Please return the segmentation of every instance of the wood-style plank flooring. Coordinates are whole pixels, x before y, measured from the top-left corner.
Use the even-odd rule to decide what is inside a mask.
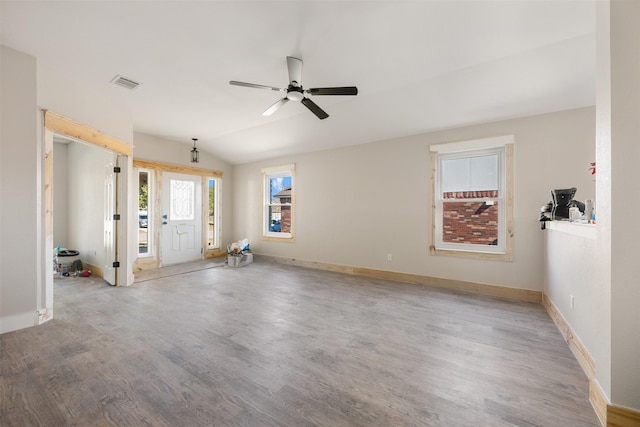
[[[258,260],[243,268],[220,267],[145,281],[128,288],[113,288],[94,278],[56,279],[54,319],[42,326],[0,335],[0,426],[506,426],[599,426],[588,400],[588,381],[542,305],[501,300],[426,287],[273,264]]]

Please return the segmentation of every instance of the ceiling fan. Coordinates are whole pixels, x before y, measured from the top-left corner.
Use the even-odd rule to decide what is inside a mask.
[[[268,116],[272,114],[289,101],[299,101],[320,119],[325,119],[330,116],[310,99],[305,96],[305,94],[314,95],[357,95],[358,91],[356,86],[340,87],[332,87],[303,89],[301,82],[302,65],[303,61],[298,58],[287,56],[287,63],[289,78],[289,84],[286,89],[236,81],[228,82],[232,85],[286,92],[285,97],[277,101],[262,113],[263,116]]]

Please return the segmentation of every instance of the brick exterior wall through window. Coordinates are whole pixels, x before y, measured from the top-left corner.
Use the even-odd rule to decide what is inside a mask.
[[[273,196],[278,199],[282,205],[278,208],[280,208],[281,217],[280,215],[281,228],[280,232],[287,233],[291,233],[291,204],[292,200],[291,191],[291,187],[287,187]]]
[[[291,206],[282,206],[281,209],[281,232],[290,233],[291,231]]]
[[[476,199],[480,198],[493,199],[498,197],[498,190],[488,191],[450,192],[443,193],[443,242],[450,243],[489,245],[497,245],[498,239],[498,203],[487,204],[483,201],[473,201],[464,199]]]

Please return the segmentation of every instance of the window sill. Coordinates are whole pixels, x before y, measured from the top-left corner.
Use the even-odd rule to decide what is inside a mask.
[[[261,238],[261,240],[266,241],[270,241],[289,242],[295,242],[295,238],[293,236],[285,237],[280,237],[264,235]]]
[[[479,259],[501,261],[513,261],[513,255],[510,253],[495,253],[487,252],[465,251],[445,249],[438,249],[431,245],[430,250],[430,254],[437,256],[446,256],[462,258],[473,259]]]

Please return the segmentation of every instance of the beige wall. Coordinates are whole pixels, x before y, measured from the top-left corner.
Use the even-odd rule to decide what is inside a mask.
[[[599,329],[594,332],[599,335],[602,345],[590,349],[596,365],[596,381],[607,396],[611,397],[611,294],[610,290],[611,280],[611,251],[612,247],[611,224],[611,82],[609,2],[605,0],[596,3],[597,44],[596,48],[597,56],[596,107],[596,149],[597,175],[596,192],[598,200],[597,214],[596,257],[598,263],[595,273],[597,286],[603,290],[598,296],[601,302],[600,309],[597,313],[597,317],[601,318],[602,322]]]
[[[37,298],[38,282],[38,270],[32,267],[40,261],[39,232],[38,223],[40,190],[38,176],[40,151],[38,143],[37,128],[36,59],[30,56],[2,46],[0,54],[0,93],[1,128],[0,143],[0,246],[0,333],[36,324],[39,305]],[[52,262],[48,265],[52,270]]]
[[[543,290],[543,233],[538,225],[539,207],[550,200],[550,189],[577,186],[577,200],[595,197],[595,187],[588,170],[589,162],[594,161],[594,108],[586,108],[461,128],[355,146],[347,148],[286,157],[234,167],[234,240],[247,237],[256,253],[336,264],[386,270],[533,290]],[[510,262],[464,259],[429,255],[430,229],[430,201],[429,145],[507,134],[515,134],[515,261]],[[262,187],[260,168],[287,163],[296,163],[295,244],[260,240]],[[388,253],[393,254],[393,261],[387,262]]]
[[[39,322],[39,311],[48,310],[42,319],[49,319],[53,309],[53,236],[45,237],[44,224],[43,172],[43,152],[44,140],[51,137],[42,134],[41,108],[49,109],[128,142],[132,141],[132,121],[121,94],[109,90],[114,88],[96,88],[84,86],[81,82],[71,81],[38,65],[36,59],[23,53],[1,46],[1,110],[0,185],[1,189],[0,220],[0,333],[35,325]],[[129,281],[131,265],[127,261],[127,239],[120,239],[119,251],[124,268],[120,269],[121,285]],[[125,177],[122,184],[120,206],[127,211],[128,190]],[[126,214],[121,223],[126,232],[129,222]]]
[[[596,365],[602,366],[608,350],[609,324],[607,320],[608,309],[602,302],[608,300],[609,288],[596,279],[599,265],[597,253],[597,229],[600,225],[580,225],[565,223],[563,224],[550,224],[545,234],[546,240],[544,294],[549,299],[571,327],[575,336],[584,346],[592,357]],[[571,306],[571,295],[574,299],[574,307]]]
[[[611,216],[610,220],[611,252],[611,390],[610,399],[613,404],[640,409],[640,261],[640,227],[636,226],[637,214],[640,210],[640,181],[636,175],[640,158],[640,1],[611,1],[610,18],[610,49],[611,81],[609,106],[610,110],[610,138],[602,141],[603,149],[609,146],[610,158],[609,178],[611,195]]]

